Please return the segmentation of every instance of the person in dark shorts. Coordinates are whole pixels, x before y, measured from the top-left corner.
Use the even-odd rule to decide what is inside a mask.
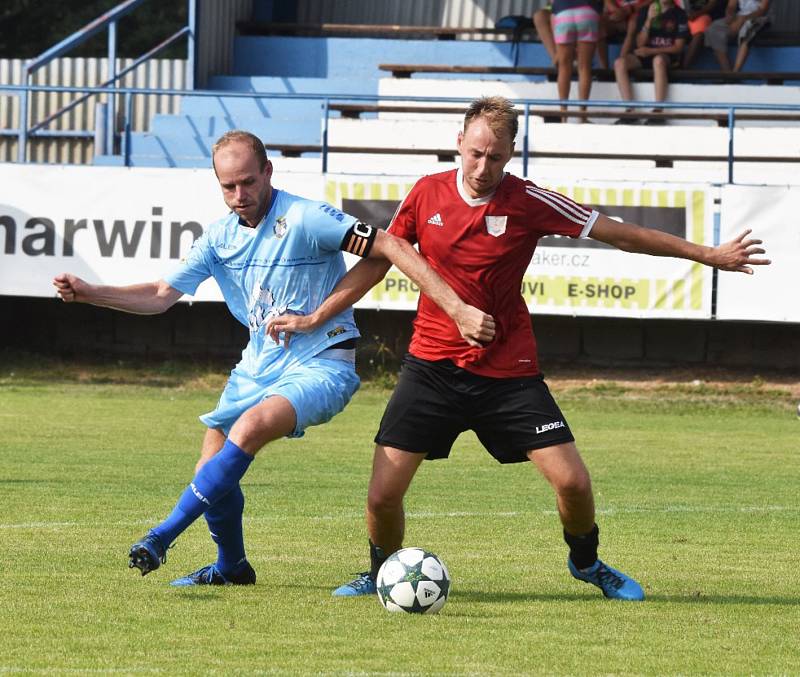
[[[674,0],[656,0],[648,7],[640,10],[638,18],[638,29],[636,37],[636,46],[633,52],[617,58],[614,64],[615,77],[621,98],[626,101],[634,100],[629,71],[642,68],[652,69],[654,78],[654,100],[658,102],[666,101],[669,78],[669,69],[679,65],[682,53],[689,36],[688,17],[685,11],[676,6]],[[649,118],[646,124],[665,124],[664,117]],[[653,112],[660,113],[662,108],[654,108]],[[622,118],[619,122],[624,123],[631,118]]]
[[[547,235],[592,238],[626,251],[684,258],[725,270],[752,273],[751,265],[770,263],[759,257],[761,241],[748,238],[749,231],[717,247],[705,247],[662,232],[614,220],[559,194],[504,172],[513,154],[519,112],[503,97],[486,97],[470,104],[457,143],[462,167],[419,179],[402,203],[389,226],[389,233],[418,245],[420,253],[462,300],[493,318],[494,339],[471,344],[460,335],[456,326],[426,294],[420,296],[414,332],[397,386],[384,415],[377,437],[367,501],[367,518],[371,569],[333,591],[335,595],[354,596],[375,593],[375,576],[385,559],[402,546],[405,522],[403,498],[422,460],[446,457],[458,433],[472,428],[488,451],[501,463],[531,461],[553,487],[569,553],[568,568],[573,577],[598,586],[607,598],[642,601],[645,593],[636,581],[598,559],[598,534],[591,481],[568,424],[543,382],[528,308],[519,290],[539,239]],[[357,300],[387,273],[390,263],[368,259],[355,265],[314,313],[302,317],[287,315],[272,319],[266,329],[274,341],[283,333],[306,332],[341,307]]]

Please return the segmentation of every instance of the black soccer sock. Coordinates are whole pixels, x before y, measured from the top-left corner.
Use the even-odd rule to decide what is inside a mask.
[[[597,560],[597,553],[599,542],[599,527],[595,524],[590,532],[584,535],[580,536],[573,535],[564,530],[564,539],[570,548],[569,557],[573,564],[579,569],[585,569],[591,567]]]
[[[373,580],[376,580],[379,569],[388,557],[382,548],[376,545],[369,539],[370,558],[371,564],[370,575]]]

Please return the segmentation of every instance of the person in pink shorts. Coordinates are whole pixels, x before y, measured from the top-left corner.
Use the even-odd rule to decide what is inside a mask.
[[[552,24],[557,56],[557,85],[559,98],[563,101],[569,98],[574,59],[577,51],[579,98],[587,101],[591,92],[592,62],[599,33],[599,13],[597,4],[588,0],[554,0]],[[561,106],[562,111],[566,111],[566,106]],[[567,118],[562,116],[562,121],[566,122]]]

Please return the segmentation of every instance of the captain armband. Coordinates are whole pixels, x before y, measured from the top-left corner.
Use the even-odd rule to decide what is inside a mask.
[[[357,221],[347,231],[340,245],[340,249],[347,252],[366,259],[369,254],[377,234],[377,228]]]

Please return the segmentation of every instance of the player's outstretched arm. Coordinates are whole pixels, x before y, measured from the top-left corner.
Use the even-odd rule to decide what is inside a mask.
[[[183,294],[163,280],[126,286],[93,285],[72,274],[62,273],[54,278],[53,283],[60,298],[67,303],[86,303],[137,314],[156,314],[167,311]]]
[[[593,239],[604,242],[624,251],[659,256],[667,256],[692,260],[721,270],[753,274],[752,266],[769,265],[771,260],[759,256],[765,254],[761,240],[749,237],[751,230],[745,230],[737,238],[716,247],[710,247],[696,244],[670,234],[629,223],[619,222],[600,214],[588,235]]]

